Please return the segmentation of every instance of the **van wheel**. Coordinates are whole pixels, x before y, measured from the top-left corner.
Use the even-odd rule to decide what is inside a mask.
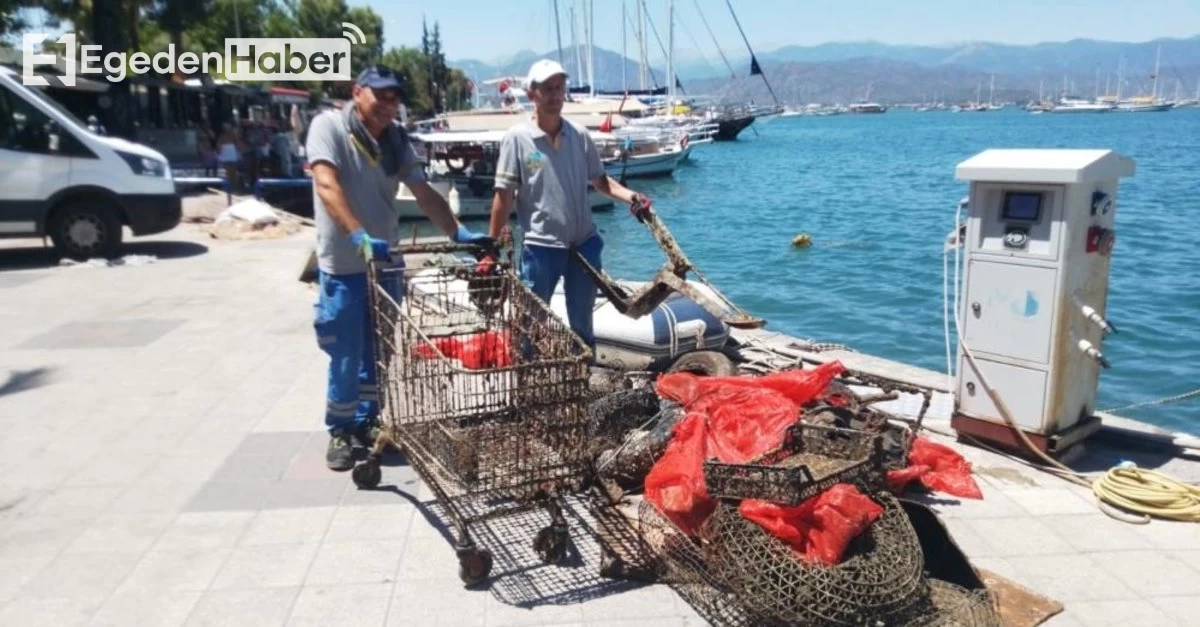
[[[707,376],[730,376],[735,374],[735,368],[730,359],[721,352],[713,351],[697,351],[687,353],[679,357],[669,368],[668,372],[687,372]]]
[[[108,258],[114,254],[122,242],[123,233],[121,221],[115,213],[102,207],[95,207],[89,202],[75,202],[55,212],[47,229],[55,245],[63,255],[80,261],[96,257]]]

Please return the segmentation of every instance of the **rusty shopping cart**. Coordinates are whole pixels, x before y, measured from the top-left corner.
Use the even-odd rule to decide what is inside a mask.
[[[541,505],[548,507],[552,521],[534,537],[534,548],[545,563],[559,564],[566,554],[567,528],[559,498],[566,492],[584,488],[588,466],[586,455],[588,368],[590,349],[548,307],[515,277],[510,260],[481,276],[473,259],[453,256],[471,250],[467,246],[415,244],[392,253],[435,255],[427,264],[404,268],[372,267],[369,292],[374,331],[382,432],[366,461],[354,468],[353,479],[360,488],[372,489],[381,482],[380,456],[388,445],[397,446],[435,495],[455,530],[460,578],[469,586],[486,580],[492,565],[492,553],[475,545],[470,525]]]

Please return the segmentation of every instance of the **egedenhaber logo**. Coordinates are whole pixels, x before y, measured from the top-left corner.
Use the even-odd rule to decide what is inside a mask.
[[[76,34],[67,32],[56,40],[70,51],[64,57],[65,73],[59,78],[65,86],[75,86],[75,75],[103,75],[112,82],[123,80],[128,72],[143,74],[152,70],[166,74],[206,72],[233,81],[347,81],[353,78],[351,63],[351,45],[366,43],[367,39],[362,30],[354,24],[343,22],[342,38],[226,38],[224,52],[184,53],[176,56],[173,43],[166,51],[152,55],[142,52],[130,54],[113,52],[100,57],[100,46],[86,45],[81,47],[77,63],[75,54]],[[34,53],[34,46],[43,43],[47,34],[24,34],[23,39],[23,62],[22,83],[29,86],[47,86],[46,79],[35,74],[34,66],[54,63],[55,55]]]

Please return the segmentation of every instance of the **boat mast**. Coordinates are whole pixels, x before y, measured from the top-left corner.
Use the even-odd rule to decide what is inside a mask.
[[[992,74],[990,79],[989,102],[989,107],[993,107],[994,97],[994,74]]]
[[[1156,102],[1158,99],[1158,79],[1161,54],[1161,43],[1157,48],[1155,69],[1153,74],[1152,97]]]
[[[645,24],[646,16],[646,11],[644,0],[636,0],[638,8],[638,29],[639,51],[639,81],[641,90],[647,90],[647,41]]]
[[[565,65],[562,45],[560,21],[559,17],[558,0],[553,0],[552,2],[554,11],[556,35],[559,61],[560,65]]]
[[[582,56],[577,37],[577,28],[575,12],[575,6],[578,2],[572,4],[570,11],[571,19],[571,39],[576,65],[576,80],[583,81]]]
[[[627,15],[627,4],[626,0],[622,0],[622,17],[621,21],[622,27],[622,46],[621,63],[622,85],[622,90],[628,89],[627,74],[627,40],[626,36],[627,32],[627,27],[626,23]]]
[[[1125,61],[1124,54],[1120,58],[1118,69],[1118,77],[1117,90],[1116,97],[1118,102],[1120,102],[1123,83],[1123,73]]]
[[[674,0],[668,0],[668,44],[667,65],[668,101],[668,109],[669,115],[673,117],[674,111],[675,88],[673,50],[674,50]]]
[[[734,11],[730,0],[726,0],[727,5],[738,29],[751,55],[752,63],[752,73],[757,66],[757,62],[752,49],[746,36]],[[761,72],[761,67],[757,67],[761,76],[776,105],[779,106],[779,101],[765,74]]]
[[[587,13],[584,17],[587,49],[587,65],[589,88],[590,90],[589,95],[594,98],[595,94],[594,57],[593,39],[594,33],[594,0],[585,0],[585,5],[587,9]]]

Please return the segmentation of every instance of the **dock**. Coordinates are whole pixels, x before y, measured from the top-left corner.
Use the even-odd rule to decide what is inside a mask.
[[[0,242],[0,318],[6,330],[0,342],[0,552],[0,625],[427,625],[696,626],[705,621],[668,587],[605,579],[599,575],[598,552],[582,515],[570,514],[577,559],[564,567],[543,566],[526,542],[497,557],[493,584],[486,590],[465,590],[457,576],[457,561],[430,492],[406,465],[385,465],[381,490],[358,491],[347,474],[325,469],[324,401],[326,357],[316,346],[311,325],[316,292],[296,279],[313,237],[311,229],[277,240],[227,241],[212,239],[196,225],[185,224],[170,232],[127,243],[125,254],[154,256],[151,264],[59,266],[34,240]],[[921,499],[936,510],[976,567],[998,574],[1064,605],[1045,625],[1186,625],[1200,617],[1200,525],[1159,521],[1140,526],[1119,522],[1101,513],[1087,490],[1004,455],[959,443],[947,435],[952,404],[946,375],[770,331],[736,334],[740,347],[768,358],[816,363],[836,359],[849,367],[936,390],[923,422],[935,440],[952,445],[971,461],[985,498],[969,502],[934,494]],[[1124,460],[1200,482],[1200,453],[1169,444],[1176,436],[1130,420],[1104,416],[1109,429],[1089,441],[1074,467],[1098,473]],[[544,524],[541,518],[499,524],[492,532],[506,538]],[[922,404],[918,395],[903,394],[886,411],[910,417]],[[1160,444],[1138,446],[1115,427],[1143,431]]]

